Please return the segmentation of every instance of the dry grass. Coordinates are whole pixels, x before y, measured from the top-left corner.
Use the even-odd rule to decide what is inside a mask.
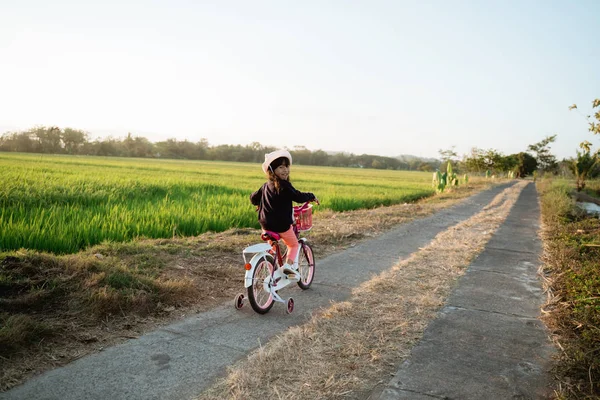
[[[573,195],[568,187],[561,190],[559,185],[549,180],[544,180],[538,183],[538,189],[541,193],[542,233],[544,241],[543,264],[541,268],[547,300],[542,310],[544,322],[552,333],[552,339],[560,350],[554,369],[556,384],[554,399],[600,399],[600,279],[598,273],[600,266],[600,220],[586,216],[574,204]]]
[[[198,399],[314,399],[365,398],[377,384],[388,383],[380,377],[389,376],[408,355],[415,342],[419,340],[425,328],[443,304],[455,281],[484,246],[508,214],[525,184],[521,182],[500,194],[477,215],[437,235],[431,243],[399,264],[375,277],[354,290],[349,300],[336,303],[320,312],[304,325],[291,328],[251,354],[245,359],[229,369],[228,375]],[[291,352],[290,348],[302,350]]]
[[[238,229],[220,233],[207,233],[196,237],[161,240],[140,240],[129,243],[105,243],[75,255],[61,256],[25,251],[15,252],[1,259],[0,274],[6,275],[10,269],[15,273],[10,286],[0,285],[0,391],[7,390],[34,375],[131,338],[135,338],[157,327],[209,309],[235,296],[240,289],[242,276],[241,249],[258,240],[258,231],[251,229]],[[310,237],[317,257],[323,257],[353,245],[360,240],[376,236],[396,225],[434,213],[490,186],[490,181],[473,179],[468,186],[414,203],[374,209],[340,213],[325,211],[316,214]]]

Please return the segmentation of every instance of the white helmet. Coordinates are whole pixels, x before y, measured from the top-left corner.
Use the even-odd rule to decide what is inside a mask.
[[[270,153],[265,154],[265,160],[262,165],[262,169],[265,174],[267,174],[267,172],[271,163],[275,160],[282,157],[288,158],[290,166],[292,163],[292,157],[290,153],[286,150],[277,150]]]

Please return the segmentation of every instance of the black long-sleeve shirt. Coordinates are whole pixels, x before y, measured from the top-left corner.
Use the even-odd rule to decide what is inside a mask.
[[[309,192],[301,192],[295,189],[289,181],[281,180],[279,193],[275,188],[274,184],[271,180],[267,182],[259,189],[250,196],[251,203],[259,207],[259,223],[263,229],[279,233],[287,231],[290,227],[293,221],[293,215],[292,202],[302,203],[308,201],[315,200],[314,194]]]

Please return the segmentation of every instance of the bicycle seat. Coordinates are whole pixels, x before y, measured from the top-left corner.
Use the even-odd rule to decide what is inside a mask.
[[[265,241],[272,240],[276,241],[280,240],[281,236],[278,233],[270,231],[266,231],[261,234],[261,239]]]

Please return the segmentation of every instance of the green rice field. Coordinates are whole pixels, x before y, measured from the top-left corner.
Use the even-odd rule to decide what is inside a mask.
[[[124,242],[140,237],[153,238],[170,238],[174,236],[193,236],[209,231],[219,232],[230,228],[259,227],[255,210],[249,201],[249,195],[263,184],[265,179],[259,164],[224,162],[140,159],[5,153],[0,153],[0,251],[15,250],[22,248],[51,252],[59,254],[73,253],[92,245],[107,241]],[[344,211],[413,201],[433,194],[430,173],[418,172],[302,166],[293,165],[291,175],[292,182],[298,190],[315,193],[321,201],[320,209]]]

